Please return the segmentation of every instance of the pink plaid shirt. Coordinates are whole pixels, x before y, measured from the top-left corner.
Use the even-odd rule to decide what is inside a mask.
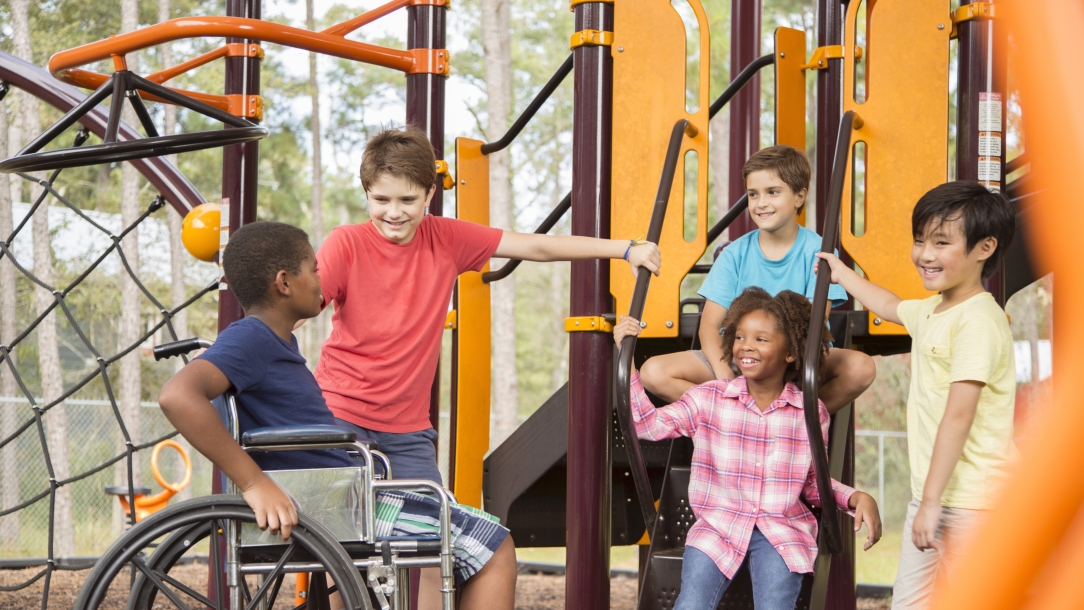
[[[814,506],[820,505],[803,413],[803,395],[791,382],[765,412],[760,411],[748,391],[745,378],[715,381],[690,388],[678,402],[656,410],[647,397],[637,373],[632,378],[632,408],[637,437],[654,441],[688,435],[694,442],[689,493],[690,503],[697,520],[687,534],[687,544],[708,554],[727,578],[732,578],[745,558],[754,526],[774,545],[792,572],[811,573],[817,552],[815,516],[799,499],[803,495]],[[854,489],[832,480],[834,496],[840,508],[849,512],[848,503]],[[819,407],[822,432],[827,439],[830,418],[822,402]]]

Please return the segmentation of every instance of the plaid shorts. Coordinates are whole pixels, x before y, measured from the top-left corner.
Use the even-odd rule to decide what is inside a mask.
[[[483,511],[472,507],[453,503],[451,507],[452,549],[456,582],[460,585],[479,571],[490,559],[509,534],[509,530],[502,526],[497,518]],[[432,497],[408,492],[383,491],[376,494],[376,538],[400,536],[440,535],[440,503]]]

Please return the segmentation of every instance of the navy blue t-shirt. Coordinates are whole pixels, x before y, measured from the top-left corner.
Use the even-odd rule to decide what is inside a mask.
[[[220,333],[213,346],[197,358],[215,365],[229,380],[237,399],[241,431],[268,426],[324,424],[335,425],[334,417],[326,405],[319,386],[298,349],[296,339],[293,335],[289,344],[273,332],[266,324],[254,317],[247,317],[233,323]],[[254,452],[249,454],[263,470],[278,470],[339,467],[357,465],[344,451],[315,451]]]

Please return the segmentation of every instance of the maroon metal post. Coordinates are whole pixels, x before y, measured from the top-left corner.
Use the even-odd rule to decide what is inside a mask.
[[[223,213],[228,215],[228,226],[231,233],[256,220],[258,179],[259,141],[224,147],[223,152],[223,182],[222,193]],[[227,57],[226,61],[224,93],[258,96],[260,92],[260,62],[258,58],[242,57]],[[219,333],[236,320],[243,318],[245,314],[231,289],[223,280],[219,294],[218,327]],[[227,0],[226,5],[227,16],[235,16],[261,20],[262,10],[261,0]],[[223,476],[216,466],[212,473],[212,493],[223,493]],[[216,591],[212,584],[217,575],[209,573],[208,590],[209,598],[216,601]],[[246,39],[228,38],[227,43],[248,43]],[[220,559],[225,557],[225,540],[220,551]]]
[[[414,126],[426,132],[433,146],[436,159],[444,160],[444,123],[445,77],[437,74],[407,74],[406,79],[406,124]],[[408,7],[407,49],[423,48],[444,49],[446,45],[446,6],[419,5]],[[430,419],[433,428],[439,430],[440,392],[440,360],[431,388]],[[442,177],[437,175],[435,193],[428,212],[439,217],[443,214],[443,194]]]
[[[957,145],[956,171],[957,179],[980,182],[992,189],[1002,190],[1005,184],[1005,135],[1006,69],[1004,55],[1007,44],[1005,27],[991,19],[963,21],[958,23]],[[992,277],[985,281],[988,290],[1004,306],[1004,266],[1001,265]],[[975,0],[961,0],[961,6],[972,4]]]
[[[609,608],[610,510],[611,461],[610,448],[613,340],[605,333],[579,332],[570,334],[567,478],[566,487],[566,608]],[[572,234],[608,239],[610,226],[613,64],[609,46],[581,46],[574,50],[573,174],[572,183]],[[571,263],[570,316],[600,315],[614,311],[610,292],[609,261],[595,260]],[[613,31],[614,5],[591,1],[574,7],[575,30]]]
[[[817,72],[817,145],[815,162],[816,172],[814,189],[818,211],[817,218],[817,230],[821,235],[824,231],[824,216],[822,212],[829,190],[834,152],[832,145],[837,139],[839,123],[842,115],[842,97],[843,65],[841,61],[828,61],[828,67]],[[847,4],[838,0],[817,0],[817,25],[818,47],[843,44],[843,22]]]
[[[746,192],[741,170],[749,156],[759,149],[760,79],[759,74],[730,101],[729,164],[728,194],[730,202],[736,202]],[[761,0],[731,0],[731,28],[732,32],[730,62],[731,79],[745,66],[760,57]],[[732,240],[755,229],[755,225],[748,215],[743,215],[730,225],[729,236]]]

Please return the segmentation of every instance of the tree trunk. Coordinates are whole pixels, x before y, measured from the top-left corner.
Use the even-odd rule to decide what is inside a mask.
[[[141,390],[140,351],[137,347],[119,360],[119,385],[120,411],[132,445],[139,445],[141,437],[141,417],[140,408]],[[141,333],[141,294],[136,282],[122,267],[120,271],[121,295],[121,315],[118,344],[120,349],[127,349],[137,341]],[[141,210],[139,195],[140,178],[137,170],[129,163],[123,163],[121,179],[121,225],[124,230],[138,219]],[[132,456],[130,477],[128,470],[128,460],[119,461],[115,469],[115,483],[122,486],[139,485],[141,480],[141,468],[139,454]],[[138,227],[127,234],[121,242],[124,255],[133,272],[139,277]],[[138,2],[134,0],[121,0],[121,33],[134,31],[138,26]],[[139,125],[138,119],[131,105],[126,102],[122,115],[123,120],[132,125]],[[134,72],[138,71],[138,54],[127,55],[128,68]],[[119,437],[118,454],[127,451],[124,437]],[[124,516],[116,508],[114,515]]]
[[[729,166],[729,113],[723,113],[710,122],[710,145],[709,168],[711,173],[715,204],[715,215],[716,221],[722,218],[728,211],[733,202],[729,200],[728,182]],[[729,228],[722,234],[722,242],[729,241]]]
[[[516,366],[515,301],[514,275],[491,284],[492,326],[492,401],[491,447],[496,447],[516,429],[518,422],[518,379]],[[487,138],[491,141],[499,139],[508,128],[511,102],[510,0],[481,0],[488,124]],[[490,167],[490,225],[507,230],[513,230],[512,206],[513,198],[509,172],[509,149],[489,155]],[[492,265],[497,266],[505,261],[495,259]]]
[[[171,307],[175,308],[183,304],[187,297],[184,270],[186,254],[181,237],[183,219],[178,212],[171,208],[166,211],[170,245],[171,287]],[[163,135],[172,135],[176,132],[177,107],[171,104],[163,104],[164,116]],[[181,310],[175,314],[172,320],[173,327],[179,339],[189,338],[187,310]],[[159,46],[162,68],[172,66],[172,44],[168,42]],[[159,0],[157,21],[161,23],[169,20],[171,11],[170,0]],[[183,501],[192,497],[192,489],[190,485],[177,494],[176,501]],[[174,480],[182,480],[185,474],[183,461],[178,460]],[[190,455],[193,451],[187,440],[180,436],[176,439]],[[175,371],[179,371],[186,365],[181,358],[175,358]],[[170,155],[166,158],[172,165],[177,165],[177,155]],[[194,459],[193,468],[197,467]]]
[[[323,182],[322,175],[322,142],[320,118],[319,91],[317,68],[317,53],[309,52],[309,87],[311,99],[311,121],[310,125],[312,140],[312,199],[311,203],[312,215],[312,241],[314,250],[319,250],[325,235],[322,193]],[[327,309],[314,319],[315,340],[311,353],[318,357],[322,343],[328,337],[327,324],[327,316],[331,309]],[[306,0],[306,26],[310,31],[315,30],[313,0]]]
[[[0,261],[0,344],[8,346],[17,333],[17,299],[15,266],[5,255]],[[0,508],[7,509],[19,503],[19,479],[17,441],[11,441],[0,452]],[[13,230],[13,221],[10,182],[10,174],[0,174],[0,239],[6,240]],[[0,439],[8,438],[14,433],[18,425],[18,408],[15,402],[0,402]],[[19,512],[0,517],[0,542],[13,547],[19,540]],[[0,359],[0,398],[14,398],[18,387],[7,363]],[[6,105],[0,101],[0,152],[8,151],[8,126]],[[8,355],[14,367],[15,353],[11,351]]]
[[[56,329],[56,312],[43,319],[37,328],[38,360],[45,404],[51,403],[63,394],[63,381],[58,349]],[[67,435],[67,421],[65,404],[61,402],[47,411],[44,418],[47,431],[47,449],[55,480],[59,482],[70,477]],[[33,251],[33,273],[45,284],[54,285],[48,211],[48,206],[43,204],[34,215],[32,223]],[[71,488],[67,485],[56,488],[53,519],[54,533],[53,557],[72,556],[74,552]],[[27,0],[13,0],[11,9],[15,56],[33,62],[30,41]],[[42,131],[39,104],[36,98],[24,93],[20,101],[23,137],[29,139],[36,136]],[[50,290],[35,286],[36,308],[39,316],[55,302]],[[31,183],[29,201],[35,201],[42,192],[42,187],[35,183]],[[40,181],[47,177],[43,171],[32,175]]]

